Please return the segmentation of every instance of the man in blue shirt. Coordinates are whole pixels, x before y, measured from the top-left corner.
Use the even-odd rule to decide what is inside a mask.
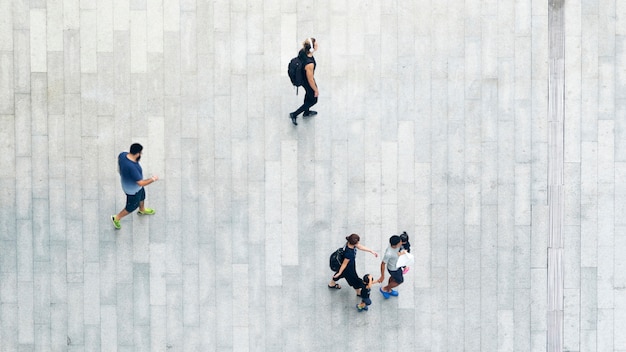
[[[117,230],[121,228],[120,220],[127,215],[139,208],[138,214],[143,215],[153,215],[156,210],[144,207],[145,193],[144,186],[148,185],[158,180],[158,176],[153,176],[148,179],[143,179],[142,169],[139,163],[141,156],[143,147],[137,143],[133,143],[130,148],[130,152],[123,152],[118,155],[118,169],[121,179],[121,184],[127,198],[125,208],[120,211],[117,215],[112,215],[111,220]]]

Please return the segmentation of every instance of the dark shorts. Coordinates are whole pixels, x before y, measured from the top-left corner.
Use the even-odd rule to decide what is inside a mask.
[[[403,277],[402,269],[399,269],[394,271],[388,270],[388,272],[393,280],[399,284],[403,283],[404,280]]]
[[[134,195],[128,195],[127,193],[127,197],[125,209],[127,212],[131,213],[139,207],[140,202],[145,200],[145,191],[143,187]]]

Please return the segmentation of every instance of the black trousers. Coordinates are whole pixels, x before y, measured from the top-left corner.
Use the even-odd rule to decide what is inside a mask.
[[[304,88],[306,92],[302,106],[299,107],[294,113],[297,117],[300,113],[304,112],[308,112],[311,107],[317,103],[318,99],[315,95],[313,89],[307,85],[304,85],[303,88]]]

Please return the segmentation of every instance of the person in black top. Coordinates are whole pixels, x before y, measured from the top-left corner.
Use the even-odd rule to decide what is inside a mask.
[[[297,125],[296,119],[300,113],[304,113],[303,116],[306,117],[312,116],[317,114],[317,112],[309,109],[318,102],[319,90],[314,77],[314,73],[316,66],[316,62],[313,54],[318,48],[318,44],[315,38],[309,38],[303,42],[303,48],[300,50],[298,55],[303,64],[305,75],[303,86],[306,92],[302,106],[295,111],[289,114],[294,125]]]
[[[347,242],[344,251],[344,259],[338,271],[333,276],[328,286],[330,288],[339,289],[342,287],[335,282],[342,278],[346,279],[349,285],[356,290],[357,295],[361,295],[361,290],[363,286],[362,279],[357,275],[355,261],[357,249],[360,250],[370,252],[376,257],[379,255],[374,251],[360,244],[360,238],[358,234],[352,234],[346,238]]]
[[[371,301],[370,297],[371,287],[375,282],[369,273],[363,276],[362,284],[363,286],[360,295],[361,299],[361,303],[357,304],[356,307],[359,312],[366,311],[368,310],[368,306],[371,305]]]

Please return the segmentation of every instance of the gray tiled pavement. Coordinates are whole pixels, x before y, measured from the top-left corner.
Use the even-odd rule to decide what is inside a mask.
[[[548,191],[548,0],[359,1],[199,0],[0,0],[0,351],[385,351],[546,351]],[[626,2],[610,0],[565,1],[564,283],[564,351],[626,351],[626,187],[626,18]],[[389,235],[407,229],[417,258],[397,299],[384,300],[375,291],[370,312],[357,314],[351,289],[328,291],[328,256],[350,232],[361,233],[363,244],[383,253]],[[148,203],[158,210],[154,217],[128,216],[116,232],[107,217],[124,206],[114,158],[134,141],[144,144],[143,170],[162,179],[147,187]],[[288,82],[285,65],[308,35],[319,39],[317,79],[321,90],[317,116],[292,127],[287,115],[301,103]],[[379,272],[379,260],[361,252],[356,262],[360,274]]]

